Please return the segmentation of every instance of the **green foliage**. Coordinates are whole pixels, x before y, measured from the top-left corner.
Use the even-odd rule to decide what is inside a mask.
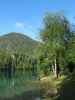
[[[75,36],[73,35],[70,39],[67,45],[66,56],[66,58],[67,62],[71,62],[75,63]]]
[[[60,86],[60,89],[59,89],[57,98],[54,100],[74,100],[75,98],[75,73],[72,74],[67,76],[62,82]]]
[[[74,35],[70,30],[70,24],[68,20],[67,20],[65,16],[58,13],[51,13],[53,14],[48,13],[44,18],[43,23],[44,21],[44,25],[42,26],[44,26],[40,31],[40,35],[42,42],[39,48],[39,53],[38,55],[40,60],[40,56],[43,60],[42,60],[43,64],[43,68],[45,68],[45,65],[48,63],[44,61],[45,58],[49,59],[48,60],[49,66],[55,63],[54,61],[55,61],[56,58],[56,61],[57,66],[59,66],[61,70],[63,69],[67,62],[66,63],[65,57],[68,60],[72,60],[72,58],[74,62],[75,60],[74,61],[75,57],[74,43],[70,43],[73,41],[71,40]],[[73,49],[69,49],[71,48],[73,47]]]
[[[45,41],[49,40],[50,41],[61,42],[62,39],[64,39],[64,36],[68,38],[70,29],[69,27],[69,23],[65,17],[63,15],[55,13],[51,13],[53,14],[48,14],[44,17],[44,21],[43,21],[44,23],[44,27],[41,31],[41,37],[44,41],[47,40]]]
[[[38,44],[39,43],[35,41],[26,36],[19,33],[11,33],[0,37],[0,66],[1,70],[0,70],[1,72],[5,72],[5,74],[7,70],[7,73],[11,73],[11,71],[19,70],[19,69],[23,71],[28,70],[32,70],[32,69],[36,70],[37,68],[36,64],[34,63],[33,65],[32,63],[34,59],[33,60],[34,48],[36,48]],[[35,64],[35,69],[34,67]]]
[[[9,53],[2,50],[0,50],[0,68],[4,67],[6,63],[8,63],[10,58],[10,54]]]

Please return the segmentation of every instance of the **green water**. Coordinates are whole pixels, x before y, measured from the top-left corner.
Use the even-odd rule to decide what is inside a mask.
[[[36,75],[32,75],[34,74],[30,71],[25,71],[17,70],[14,75],[10,78],[6,77],[0,77],[0,97],[13,97],[13,96],[22,94],[23,92],[29,90],[30,89],[31,91],[31,89],[36,87],[36,84],[33,84],[32,81],[34,81],[34,83],[37,79]]]

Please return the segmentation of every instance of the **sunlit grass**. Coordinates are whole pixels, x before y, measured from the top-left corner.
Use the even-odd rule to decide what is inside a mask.
[[[56,79],[52,76],[43,77],[43,79],[42,77],[40,84],[41,82],[41,89],[43,92],[43,96],[46,98],[43,100],[53,100],[53,98],[55,98],[58,92],[58,89],[60,89],[62,82],[65,80],[66,76],[62,75],[61,77],[60,75],[58,79]],[[50,90],[51,94],[50,95],[50,92],[48,96],[47,94]]]

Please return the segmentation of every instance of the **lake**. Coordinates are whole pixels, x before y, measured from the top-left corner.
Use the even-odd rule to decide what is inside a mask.
[[[36,73],[32,73],[32,71],[26,71],[19,70],[15,71],[15,75],[14,73],[11,78],[5,77],[6,76],[0,77],[0,97],[5,98],[12,98],[17,97],[18,99],[18,96],[23,96],[24,98],[24,95],[27,99],[29,96],[34,97],[38,99],[40,95],[40,91],[39,88],[40,88],[38,79],[37,78],[37,74]],[[32,100],[30,99],[32,98],[28,99],[28,100]],[[14,98],[13,100],[15,100]]]

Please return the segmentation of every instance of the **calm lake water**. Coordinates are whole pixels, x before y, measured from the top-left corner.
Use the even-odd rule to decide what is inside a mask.
[[[18,70],[14,73],[16,74],[13,74],[11,78],[5,77],[6,76],[0,77],[0,97],[4,97],[7,98],[8,97],[12,97],[16,95],[20,95],[26,91],[34,89],[33,90],[37,89],[35,88],[38,87],[35,83],[37,83],[34,81],[37,81],[37,74],[36,73],[32,73],[32,71],[24,71]]]

